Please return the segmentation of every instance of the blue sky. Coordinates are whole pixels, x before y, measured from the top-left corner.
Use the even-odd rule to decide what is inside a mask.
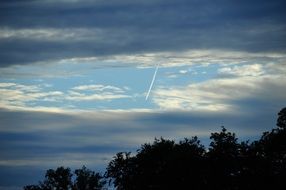
[[[256,139],[262,132],[275,127],[276,113],[285,106],[286,98],[286,25],[285,2],[281,0],[266,1],[262,0],[220,0],[216,1],[206,0],[143,0],[134,1],[128,0],[95,0],[48,0],[4,1],[0,3],[0,148],[0,189],[19,189],[26,184],[37,183],[46,169],[63,165],[75,168],[84,165],[92,169],[103,171],[107,164],[118,151],[135,151],[142,143],[150,142],[156,137],[164,137],[177,140],[196,135],[207,145],[210,133],[219,130],[221,125],[237,133],[240,139]],[[148,101],[146,96],[157,64],[159,68]]]

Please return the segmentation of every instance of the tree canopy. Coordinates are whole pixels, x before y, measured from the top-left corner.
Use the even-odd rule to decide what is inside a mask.
[[[264,133],[259,140],[253,142],[245,141],[239,142],[235,134],[230,132],[223,126],[220,132],[211,133],[210,138],[211,142],[208,148],[204,147],[198,139],[198,137],[187,138],[177,143],[174,141],[162,138],[156,139],[151,143],[146,143],[142,145],[134,155],[129,152],[118,152],[108,164],[104,177],[84,167],[72,173],[69,168],[60,167],[55,170],[48,170],[45,176],[45,180],[37,185],[24,186],[24,190],[50,190],[54,189],[61,190],[78,190],[103,189],[106,180],[110,179],[116,189],[121,190],[150,189],[154,190],[165,189],[206,189],[235,190],[271,189],[286,190],[286,184],[285,180],[286,174],[286,108],[283,108],[278,114],[277,125],[278,127]],[[75,181],[72,180],[72,176],[76,176]]]
[[[56,170],[50,169],[46,171],[45,177],[44,181],[40,181],[38,185],[29,185],[24,187],[24,190],[98,190],[102,188],[106,182],[103,178],[103,176],[88,169],[84,166],[80,169],[76,169],[72,174],[70,168],[58,167]],[[72,176],[75,176],[74,180],[73,180]]]

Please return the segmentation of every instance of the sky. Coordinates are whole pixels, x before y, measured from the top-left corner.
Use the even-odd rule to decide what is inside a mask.
[[[118,0],[0,0],[0,190],[16,190],[27,184],[33,184],[42,179],[46,169],[62,166],[79,168],[84,165],[91,169],[103,172],[108,163],[117,152],[128,151],[135,153],[141,144],[153,141],[155,137],[162,137],[178,141],[186,137],[198,136],[207,147],[210,133],[218,131],[222,125],[239,136],[240,140],[255,140],[264,132],[275,127],[277,114],[286,104],[286,2],[282,0]],[[146,99],[153,77],[154,82],[149,95]]]

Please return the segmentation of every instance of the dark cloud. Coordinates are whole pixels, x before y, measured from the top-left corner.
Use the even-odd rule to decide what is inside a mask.
[[[259,107],[258,109],[250,108],[254,105],[252,100],[250,107],[239,110],[234,110],[235,113],[211,112],[197,112],[193,111],[177,112],[111,112],[61,113],[38,112],[28,111],[11,111],[3,109],[0,110],[0,147],[1,151],[0,158],[0,186],[20,186],[29,183],[35,183],[39,180],[46,169],[63,165],[75,168],[87,165],[88,167],[103,171],[107,163],[117,152],[124,151],[135,151],[143,143],[152,141],[156,137],[163,137],[176,140],[197,135],[206,146],[209,142],[208,138],[211,132],[220,130],[220,126],[224,125],[232,131],[236,132],[241,139],[251,139],[259,137],[262,132],[273,128],[275,125],[276,114],[280,108],[276,107]],[[10,180],[19,178],[19,180]]]
[[[229,127],[242,136],[253,135],[258,135],[263,131],[270,129],[275,126],[275,117],[276,113],[272,113],[273,109],[269,110],[257,110],[253,113],[254,110],[243,109],[250,115],[235,113],[205,112],[204,113],[191,111],[179,112],[155,112],[151,113],[137,112],[120,112],[116,113],[110,112],[99,112],[88,115],[79,112],[78,115],[49,113],[41,112],[13,111],[1,110],[1,116],[6,119],[1,119],[0,137],[1,141],[1,160],[26,159],[31,159],[36,157],[40,159],[52,155],[67,153],[83,154],[88,153],[116,153],[116,151],[133,150],[140,145],[140,144],[161,136],[175,139],[196,135],[203,137],[209,136],[210,132],[217,131],[222,124]]]
[[[241,21],[250,20],[263,21],[266,17],[270,21],[282,21],[285,16],[285,2],[280,0],[268,1],[228,1],[224,0],[214,1],[205,0],[199,1],[188,1],[184,0],[172,1],[168,0],[152,1],[133,1],[126,0],[122,1],[80,1],[76,2],[64,1],[7,1],[1,4],[3,18],[7,18],[1,21],[1,25],[5,26],[22,27],[89,27],[114,27],[123,26],[145,28],[146,26],[159,27],[165,26],[167,28],[174,26],[202,26],[209,27],[229,21]]]
[[[167,51],[180,51],[186,49],[226,49],[256,52],[266,51],[285,52],[286,7],[284,1],[277,0],[271,1],[228,1],[224,0],[216,1],[205,0],[201,1],[187,1],[183,0],[175,1],[132,1],[127,0],[123,1],[39,1],[1,1],[0,10],[0,28],[13,30],[30,29],[66,29],[70,31],[78,28],[88,30],[99,29],[101,33],[93,32],[87,34],[83,33],[84,39],[75,37],[72,39],[52,40],[48,38],[37,39],[13,36],[0,39],[0,53],[1,67],[13,64],[20,64],[74,57],[99,56],[118,54],[129,54],[141,52]]]

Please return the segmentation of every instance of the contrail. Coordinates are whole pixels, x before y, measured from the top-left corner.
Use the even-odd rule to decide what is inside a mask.
[[[157,64],[156,69],[153,76],[149,89],[147,94],[145,100],[147,100],[152,89],[156,76],[159,66],[159,64]]]

